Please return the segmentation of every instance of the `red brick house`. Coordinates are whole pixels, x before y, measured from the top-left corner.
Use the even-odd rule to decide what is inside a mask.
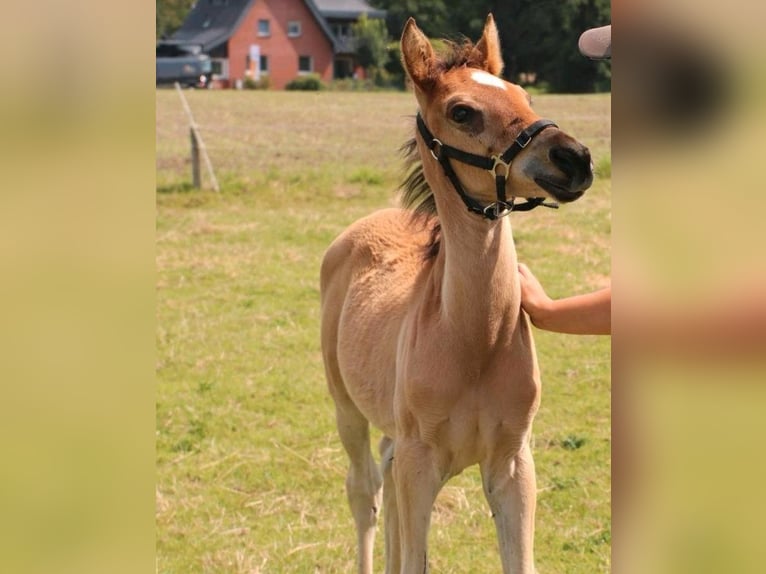
[[[172,43],[200,46],[202,51],[210,56],[213,62],[214,86],[225,87],[240,87],[247,77],[258,81],[267,75],[271,88],[282,89],[289,82],[300,75],[316,73],[325,81],[364,74],[356,63],[350,26],[364,14],[369,18],[384,18],[386,12],[371,8],[365,0],[198,0],[181,27],[170,39]]]

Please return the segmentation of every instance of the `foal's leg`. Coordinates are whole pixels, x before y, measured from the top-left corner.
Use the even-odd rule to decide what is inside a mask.
[[[394,454],[394,444],[391,438],[384,436],[380,442],[379,449],[381,460],[381,468],[384,482],[383,491],[383,499],[385,531],[385,574],[399,574],[401,567],[399,525],[395,486],[392,469]]]
[[[352,403],[336,400],[336,416],[339,435],[350,460],[346,483],[347,496],[356,526],[358,541],[358,573],[363,574],[372,574],[372,566],[374,539],[378,515],[381,504],[382,492],[381,494],[382,480],[378,467],[370,451],[369,423]]]
[[[507,456],[498,456],[481,464],[484,491],[495,522],[503,570],[503,574],[534,574],[533,545],[536,496],[535,469],[528,442],[526,440],[519,453],[509,460]]]
[[[433,504],[442,485],[442,479],[437,467],[435,454],[431,448],[418,440],[397,438],[395,459],[393,465],[393,477],[395,481],[401,546],[401,574],[424,574],[428,572],[427,539]]]

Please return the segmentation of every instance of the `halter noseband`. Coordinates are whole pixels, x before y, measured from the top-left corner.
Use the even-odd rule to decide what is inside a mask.
[[[513,197],[507,202],[505,187],[512,160],[526,147],[535,136],[548,127],[557,127],[554,122],[544,119],[537,120],[521,132],[512,144],[502,155],[498,154],[489,157],[472,154],[444,144],[429,131],[420,113],[417,113],[417,124],[420,134],[434,159],[438,160],[445,173],[468,210],[490,220],[494,220],[507,215],[513,211],[528,211],[540,205],[551,208],[558,208],[557,204],[545,203],[545,197],[525,198],[527,202],[515,206]],[[484,206],[465,192],[450,162],[450,158],[492,172],[495,177],[497,201]]]

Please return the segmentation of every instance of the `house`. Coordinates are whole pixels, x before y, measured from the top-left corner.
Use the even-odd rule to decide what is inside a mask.
[[[365,0],[198,0],[181,27],[169,40],[175,44],[199,46],[212,59],[214,87],[240,87],[247,77],[257,81],[267,77],[271,88],[282,89],[290,81],[301,75],[315,73],[325,81],[354,76],[363,77],[363,72],[356,62],[351,26],[364,14],[369,18],[385,18],[385,11],[371,8]]]

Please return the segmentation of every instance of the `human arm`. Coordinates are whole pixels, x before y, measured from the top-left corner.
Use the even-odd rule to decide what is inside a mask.
[[[533,324],[540,329],[569,334],[611,334],[611,286],[593,292],[560,299],[553,299],[548,296],[539,281],[525,264],[519,264],[519,270],[521,285],[522,308],[528,313]]]

